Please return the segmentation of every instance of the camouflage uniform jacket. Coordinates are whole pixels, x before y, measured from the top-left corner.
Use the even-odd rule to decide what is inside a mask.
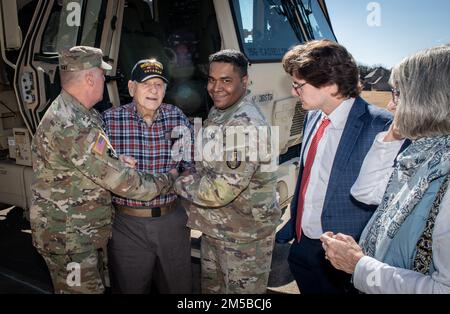
[[[170,189],[172,179],[168,174],[146,175],[126,167],[120,162],[102,129],[102,118],[94,109],[88,110],[74,98],[63,90],[47,111],[38,128],[32,142],[33,164],[34,173],[32,187],[32,205],[30,209],[30,220],[32,229],[33,243],[40,251],[55,254],[69,254],[80,253],[105,246],[110,236],[112,213],[110,190],[116,194],[131,198],[149,200]]]
[[[224,156],[223,161],[197,161],[195,165],[196,172],[188,176],[178,178],[174,186],[175,191],[189,202],[185,203],[189,217],[188,224],[190,228],[197,229],[214,238],[235,243],[243,243],[265,238],[273,233],[280,220],[281,213],[276,197],[276,178],[274,172],[261,172],[261,160],[253,161],[247,157],[238,162],[232,152],[238,149],[238,141],[226,149],[226,130],[232,127],[269,127],[263,115],[251,100],[251,96],[247,95],[234,105],[224,110],[212,108],[204,125],[204,130],[214,126],[219,131],[219,137],[223,135]],[[203,133],[203,146],[210,138],[217,138],[217,134],[210,135],[207,131]],[[248,152],[248,145],[244,144],[244,149]]]

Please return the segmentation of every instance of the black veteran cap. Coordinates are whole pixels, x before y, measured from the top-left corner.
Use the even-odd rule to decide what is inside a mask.
[[[102,60],[103,54],[102,50],[97,48],[85,46],[76,46],[62,52],[59,56],[60,71],[69,71],[69,72],[85,70],[96,67],[98,67],[108,71],[112,69],[110,65]]]
[[[131,80],[136,82],[141,83],[149,79],[157,77],[168,83],[168,79],[165,77],[163,64],[154,59],[145,59],[137,62],[132,71]]]

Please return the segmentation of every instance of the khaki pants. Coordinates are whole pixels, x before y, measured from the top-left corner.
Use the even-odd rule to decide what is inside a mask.
[[[106,254],[103,249],[98,249],[90,251],[76,254],[64,255],[41,253],[49,269],[53,284],[54,292],[58,294],[103,294],[107,272],[106,265],[107,265]]]

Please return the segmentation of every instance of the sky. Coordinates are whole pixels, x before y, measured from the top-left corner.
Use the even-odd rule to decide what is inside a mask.
[[[355,58],[357,62],[371,66],[380,64],[386,67],[390,68],[401,61],[405,57],[423,49],[442,44],[450,44],[450,0],[380,0],[376,1],[360,0],[326,0],[328,9],[335,34],[339,43],[345,46]]]

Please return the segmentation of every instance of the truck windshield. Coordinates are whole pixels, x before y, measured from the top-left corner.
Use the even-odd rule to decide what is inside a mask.
[[[242,49],[251,62],[264,62],[271,61],[278,62],[288,50],[291,46],[299,44],[303,39],[297,37],[283,10],[281,0],[231,0],[231,7],[235,20],[238,31],[238,36],[240,43]]]
[[[327,19],[320,5],[317,0],[297,0],[297,6],[299,10],[305,25],[308,33],[308,37],[319,40],[322,39],[328,39],[336,41],[336,39]]]
[[[330,25],[318,1],[316,0],[294,0],[290,1],[282,0],[231,0],[231,7],[237,27],[241,47],[249,59],[254,62],[280,61],[285,52],[291,47],[307,40],[318,39],[326,39],[336,40]]]
[[[42,39],[42,53],[53,53],[62,51],[76,45],[96,46],[97,36],[103,21],[103,17],[100,13],[102,8],[102,1],[94,0],[64,0],[55,2],[53,9],[44,33]]]

